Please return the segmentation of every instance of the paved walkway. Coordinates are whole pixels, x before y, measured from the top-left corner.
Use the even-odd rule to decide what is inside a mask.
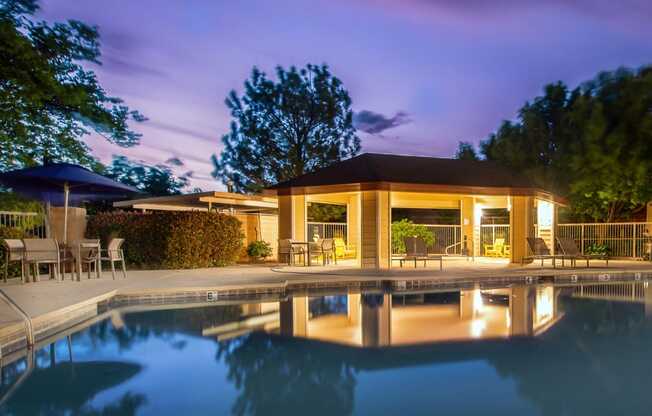
[[[101,279],[87,279],[83,277],[81,282],[44,280],[36,283],[22,284],[16,282],[0,285],[0,289],[18,305],[29,317],[34,318],[82,303],[106,300],[116,295],[182,292],[180,291],[237,289],[259,287],[280,287],[294,283],[314,283],[328,281],[413,279],[426,280],[462,280],[501,277],[595,273],[641,272],[652,273],[652,263],[613,260],[607,269],[596,261],[589,270],[583,267],[554,269],[548,265],[543,268],[532,265],[522,267],[509,265],[500,261],[483,260],[472,262],[461,259],[446,259],[443,272],[436,268],[411,267],[395,268],[383,272],[365,271],[345,265],[334,266],[294,267],[265,265],[186,270],[133,270],[128,272],[128,278],[113,280],[110,273],[104,273]],[[21,319],[4,301],[0,300],[0,327]]]

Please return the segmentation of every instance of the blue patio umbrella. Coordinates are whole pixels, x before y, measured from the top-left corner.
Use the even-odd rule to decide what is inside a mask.
[[[64,243],[67,237],[68,206],[88,201],[115,200],[123,199],[140,192],[138,189],[118,182],[77,165],[66,163],[56,163],[35,167],[10,171],[0,174],[0,182],[14,191],[26,197],[39,200],[57,206],[64,205]]]

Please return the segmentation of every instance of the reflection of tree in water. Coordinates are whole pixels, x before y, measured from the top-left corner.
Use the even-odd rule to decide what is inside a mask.
[[[647,414],[652,406],[652,396],[646,391],[652,383],[652,362],[649,357],[652,346],[652,323],[644,318],[643,305],[638,304],[572,299],[565,299],[566,316],[555,326],[536,340],[515,341],[487,357],[502,376],[515,378],[520,395],[538,405],[544,415],[575,414]]]
[[[339,415],[350,414],[353,409],[355,378],[353,369],[336,354],[326,354],[319,349],[314,349],[301,340],[272,336],[261,333],[254,333],[239,339],[219,344],[217,359],[223,359],[228,368],[228,379],[234,383],[240,394],[233,406],[232,410],[235,415],[250,414],[254,415],[265,414]]]
[[[110,343],[117,343],[121,349],[129,349],[136,343],[145,341],[152,337],[170,341],[173,348],[181,349],[186,345],[174,340],[175,334],[184,334],[194,336],[201,336],[202,328],[233,321],[239,318],[242,309],[237,305],[202,307],[187,309],[165,310],[131,313],[123,315],[124,325],[120,328],[114,328],[109,318],[92,326],[85,332],[90,339],[91,344],[99,349]]]

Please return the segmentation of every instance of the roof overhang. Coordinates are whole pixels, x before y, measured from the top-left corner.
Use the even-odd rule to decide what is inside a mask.
[[[208,211],[209,209],[226,210],[231,210],[243,213],[276,213],[278,208],[277,198],[273,196],[252,195],[248,195],[225,192],[201,192],[197,193],[157,197],[145,198],[115,202],[113,207],[147,210],[188,211]]]
[[[567,200],[542,189],[536,188],[494,187],[465,186],[451,185],[422,184],[406,183],[383,182],[367,182],[359,183],[315,186],[303,187],[291,187],[265,190],[263,194],[271,196],[274,195],[278,196],[291,195],[308,195],[376,190],[384,190],[398,192],[415,192],[448,194],[469,195],[521,196],[530,196],[560,205],[567,205]]]

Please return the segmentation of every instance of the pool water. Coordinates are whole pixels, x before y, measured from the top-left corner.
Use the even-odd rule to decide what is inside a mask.
[[[0,413],[15,415],[409,415],[643,415],[652,413],[652,358],[652,286],[643,281],[573,285],[515,285],[487,288],[389,291],[297,295],[278,301],[215,304],[199,306],[131,306],[112,309],[96,322],[12,362],[3,363]]]

